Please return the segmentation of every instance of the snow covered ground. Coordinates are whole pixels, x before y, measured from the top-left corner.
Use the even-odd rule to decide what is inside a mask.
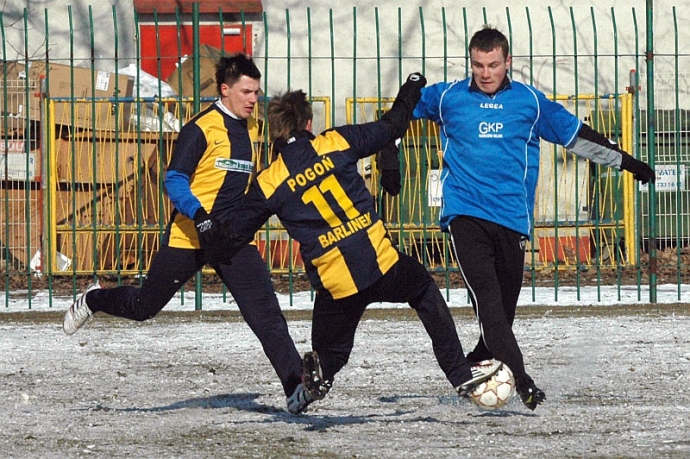
[[[650,302],[650,294],[648,286],[623,285],[619,286],[583,286],[579,288],[561,285],[558,289],[543,287],[532,288],[528,286],[523,286],[518,305],[563,306],[572,306],[646,304]],[[73,301],[73,297],[53,297],[51,302],[47,291],[34,291],[30,303],[22,292],[13,292],[7,300],[4,293],[0,293],[0,312],[18,312],[30,310],[44,311],[51,310],[66,310]],[[663,284],[657,286],[657,304],[690,303],[690,284]],[[312,308],[313,296],[308,290],[291,294],[277,294],[281,307],[287,310],[306,310]],[[211,311],[222,310],[238,311],[229,293],[225,298],[219,294],[204,294],[202,298],[203,309]],[[166,311],[194,311],[195,296],[193,291],[186,291],[183,297],[178,293],[165,308]],[[450,307],[468,307],[470,303],[465,289],[443,289]],[[408,308],[406,304],[380,303],[369,306],[373,308]]]
[[[665,304],[677,302],[673,288],[668,300],[660,291],[658,307],[623,308],[618,306],[636,303],[637,292],[620,302],[615,291],[604,301],[571,297],[561,288],[557,304],[550,290],[529,313],[520,313],[514,326],[530,373],[547,394],[547,401],[532,413],[516,398],[499,412],[485,412],[456,397],[435,362],[428,339],[419,320],[390,305],[376,305],[391,310],[361,323],[350,363],[339,373],[331,394],[302,417],[287,414],[283,392],[255,337],[242,321],[219,313],[170,314],[140,324],[97,315],[94,321],[70,338],[61,331],[62,312],[71,299],[58,299],[48,314],[0,314],[0,457],[207,458],[319,457],[330,458],[396,458],[407,457],[534,458],[579,457],[690,458],[690,398],[688,370],[690,366],[690,306]],[[461,340],[467,349],[477,340],[477,325],[467,310],[455,315]],[[291,318],[290,331],[300,352],[309,350],[310,321]],[[309,292],[280,298],[286,310],[310,308]],[[450,291],[452,309],[467,307],[464,292]],[[585,305],[578,314],[554,314],[557,305]],[[231,304],[204,297],[207,309],[233,309]],[[185,299],[184,306],[174,300],[167,310],[193,309],[193,299]],[[39,296],[31,301],[33,311],[46,311]]]

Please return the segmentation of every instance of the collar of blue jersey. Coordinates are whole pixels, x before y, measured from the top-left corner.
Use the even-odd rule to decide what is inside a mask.
[[[302,131],[293,131],[288,139],[279,139],[274,142],[274,148],[281,149],[286,146],[302,138],[306,138],[310,141],[316,137],[312,133],[306,130]]]
[[[510,78],[506,75],[501,85],[496,92],[496,93],[491,94],[487,94],[488,96],[492,96],[504,89],[509,88],[510,88],[511,82]],[[470,90],[482,92],[479,88],[474,79],[474,77],[470,77]]]

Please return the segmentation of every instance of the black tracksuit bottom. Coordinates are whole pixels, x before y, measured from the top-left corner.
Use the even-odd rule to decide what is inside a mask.
[[[524,273],[524,251],[527,237],[495,223],[473,217],[461,216],[451,220],[450,231],[454,251],[480,327],[480,338],[474,349],[467,356],[468,360],[473,362],[494,358],[503,362],[511,369],[519,386],[531,380],[526,373],[522,354],[512,329]]]
[[[356,329],[367,306],[376,302],[407,303],[415,310],[432,342],[433,351],[439,365],[455,389],[471,378],[471,368],[464,355],[455,324],[447,305],[436,283],[423,265],[406,254],[399,253],[399,261],[376,283],[360,292],[345,298],[334,300],[327,292],[316,292],[312,326],[312,346],[319,356],[324,379],[332,381],[336,373],[346,365],[353,348]]]
[[[283,386],[286,396],[290,396],[302,379],[301,358],[288,331],[287,323],[282,313],[269,276],[266,265],[255,246],[247,245],[232,258],[232,264],[221,264],[213,267],[232,295],[244,319],[261,343]],[[92,312],[100,311],[111,315],[138,321],[142,321],[152,318],[165,307],[182,285],[206,264],[204,250],[172,248],[163,245],[154,257],[146,278],[141,287],[123,286],[107,289],[98,289],[90,291],[87,296],[87,303]]]

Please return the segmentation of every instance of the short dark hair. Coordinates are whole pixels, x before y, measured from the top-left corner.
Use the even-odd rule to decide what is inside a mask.
[[[490,25],[485,25],[482,29],[476,32],[471,39],[469,43],[469,49],[470,53],[474,49],[485,52],[490,52],[497,48],[501,48],[503,52],[504,58],[507,58],[510,53],[509,42],[504,34]]]
[[[313,119],[313,111],[305,93],[301,90],[290,91],[282,95],[278,95],[271,98],[268,104],[268,121],[269,133],[271,140],[288,139],[292,132],[304,130],[309,120]]]
[[[261,73],[251,58],[242,53],[237,53],[232,55],[220,57],[216,64],[216,79],[217,91],[220,96],[221,92],[221,85],[226,84],[230,86],[234,85],[243,75],[258,80],[261,78]]]

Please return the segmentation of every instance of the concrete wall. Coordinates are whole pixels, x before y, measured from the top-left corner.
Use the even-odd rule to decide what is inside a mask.
[[[590,4],[582,2],[512,1],[509,5],[479,0],[463,7],[454,2],[435,1],[407,2],[398,9],[399,2],[382,2],[377,10],[367,2],[338,2],[337,6],[324,6],[314,1],[284,1],[264,0],[268,21],[268,51],[257,45],[257,55],[267,55],[270,63],[266,74],[269,90],[285,87],[310,87],[315,95],[337,94],[336,101],[356,91],[357,95],[395,95],[400,76],[422,69],[430,81],[461,79],[467,74],[466,46],[472,34],[486,23],[496,26],[512,39],[513,78],[533,84],[547,93],[570,94],[624,92],[629,83],[630,69],[636,69],[645,89],[646,2],[612,0]],[[654,23],[655,74],[665,80],[674,73],[675,31],[678,27],[681,72],[689,67],[690,30],[680,24],[674,26],[673,1],[656,1]],[[311,61],[304,58],[309,55],[307,31],[307,6],[311,17]],[[690,105],[686,69],[685,85],[681,95],[686,106]],[[289,72],[285,56],[289,49],[291,57]],[[256,38],[260,44],[265,38],[262,33]],[[291,34],[288,42],[286,32],[289,28]],[[672,104],[672,99],[658,103]],[[380,68],[381,80],[376,78]]]
[[[347,96],[395,96],[400,80],[412,71],[424,71],[430,81],[463,78],[467,73],[466,44],[470,36],[486,22],[495,25],[511,37],[514,60],[513,77],[533,84],[548,93],[555,92],[561,94],[623,92],[629,83],[629,71],[634,68],[644,78],[647,70],[644,57],[646,46],[646,1],[607,0],[593,3],[533,0],[512,2],[508,5],[482,0],[462,6],[450,1],[382,1],[377,8],[364,1],[333,2],[264,0],[266,23],[256,22],[254,42],[255,56],[264,74],[264,85],[268,95],[290,88],[302,88],[314,95],[332,97],[338,108],[336,122],[342,122],[342,103]],[[116,55],[121,69],[136,61],[134,16],[132,3],[128,1],[93,2],[73,0],[35,1],[7,1],[3,11],[4,32],[7,38],[4,51],[6,59],[42,58],[89,66],[92,59],[99,70],[114,70]],[[654,69],[661,84],[673,84],[676,61],[674,56],[678,39],[680,72],[689,67],[690,28],[676,26],[672,0],[654,1]],[[687,87],[680,91],[683,104],[689,105]],[[115,23],[117,27],[117,51],[115,47]]]
[[[38,0],[24,1],[10,0],[5,2],[2,11],[5,37],[4,56],[7,60],[43,59],[47,56],[52,61],[69,64],[73,62],[75,66],[90,66],[92,57],[98,70],[111,71],[115,68],[114,61],[116,56],[121,59],[120,68],[133,63],[136,55],[135,40],[134,13],[131,1],[103,1],[99,2],[76,0]]]

